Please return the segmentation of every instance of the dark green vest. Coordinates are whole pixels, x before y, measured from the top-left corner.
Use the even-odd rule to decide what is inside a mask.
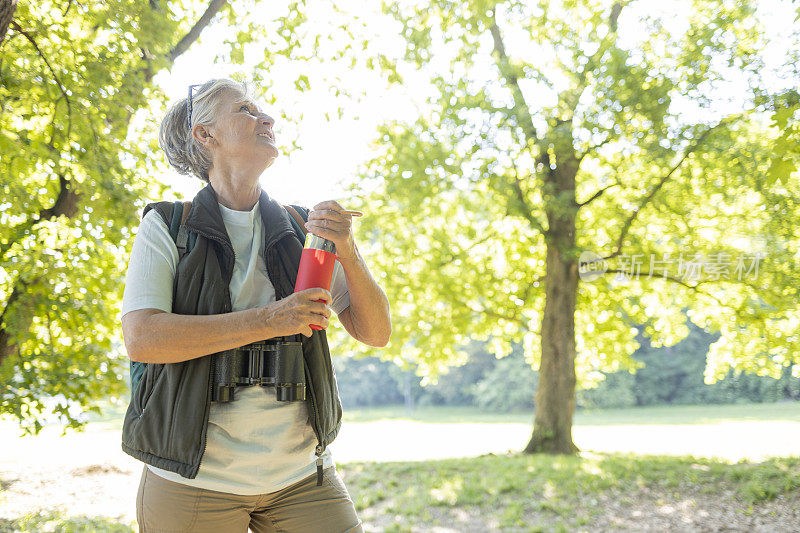
[[[148,364],[139,384],[135,389],[125,417],[122,433],[122,450],[139,460],[190,479],[196,478],[205,448],[210,405],[210,362],[213,354],[182,362],[166,364]],[[232,312],[229,286],[235,262],[234,251],[223,222],[215,191],[209,184],[196,195],[185,222],[186,229],[197,234],[195,245],[178,264],[174,285],[172,313],[188,315],[206,315]],[[312,337],[298,336],[302,342],[305,366],[309,420],[318,440],[318,456],[334,440],[341,426],[342,410],[325,331],[314,331]],[[265,233],[264,258],[269,278],[275,289],[277,299],[285,298],[293,292],[303,246],[292,227],[288,213],[262,190],[259,205]],[[169,226],[173,202],[158,202],[146,206],[143,215],[155,208]]]

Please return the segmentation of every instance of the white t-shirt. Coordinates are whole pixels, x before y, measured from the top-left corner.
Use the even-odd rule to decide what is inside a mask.
[[[196,479],[185,478],[176,473],[147,465],[152,472],[171,481],[205,489],[241,495],[265,494],[282,489],[316,472],[316,437],[309,423],[306,402],[277,402],[274,387],[237,387],[232,403],[211,402],[206,447]],[[143,218],[135,238],[129,263],[122,305],[122,316],[131,311],[148,308],[172,312],[173,282],[178,261],[178,251],[165,222],[154,209]],[[236,211],[219,204],[224,224],[235,251],[235,266],[230,285],[233,311],[239,311],[275,302],[275,290],[268,277],[263,257],[264,237],[263,223],[257,203],[250,211]],[[331,287],[333,311],[339,314],[350,305],[346,281],[341,265],[336,261]],[[334,465],[328,449],[323,454],[324,468]]]

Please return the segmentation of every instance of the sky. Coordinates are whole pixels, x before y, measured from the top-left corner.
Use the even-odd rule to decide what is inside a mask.
[[[347,195],[344,184],[356,174],[358,165],[370,157],[369,142],[380,123],[419,112],[407,87],[397,87],[391,90],[376,76],[358,75],[352,82],[365,89],[368,96],[358,106],[358,120],[352,116],[325,118],[325,112],[331,112],[334,102],[323,84],[314,82],[314,78],[301,63],[293,71],[281,71],[281,80],[275,80],[273,87],[284,87],[284,82],[293,81],[299,73],[309,74],[312,80],[311,89],[307,93],[275,94],[278,102],[273,106],[256,99],[261,108],[276,119],[275,129],[280,156],[261,176],[261,185],[270,196],[283,203],[296,203],[309,207],[325,200],[336,200],[346,205]],[[155,82],[168,98],[170,103],[186,97],[188,85],[198,83],[217,77],[230,77],[233,73],[252,72],[251,62],[242,66],[211,62],[228,36],[225,25],[213,24],[206,28],[198,42],[176,60],[172,68],[156,75]],[[194,178],[171,172],[158,178],[173,187],[178,197],[192,198],[205,184]],[[302,106],[303,118],[296,126],[281,120],[281,106],[284,102],[287,107]],[[296,135],[303,149],[292,152],[282,142],[287,135]],[[378,13],[368,15],[372,31],[381,32],[388,28],[378,22],[382,16]],[[260,9],[265,9],[265,2],[260,2]],[[272,16],[266,12],[262,16]]]

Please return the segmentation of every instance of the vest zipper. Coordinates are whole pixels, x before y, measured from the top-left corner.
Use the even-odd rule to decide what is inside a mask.
[[[323,461],[321,456],[324,451],[323,440],[320,435],[319,427],[320,427],[319,413],[317,409],[317,404],[314,392],[313,386],[307,386],[308,390],[310,393],[310,400],[315,416],[315,425],[314,430],[318,440],[318,444],[315,448],[317,477],[317,486],[322,486],[323,474],[322,469]],[[304,358],[304,368],[309,376],[311,375]]]
[[[210,365],[209,379],[208,392],[208,402],[206,407],[208,410],[208,416],[210,419],[210,407],[214,378],[214,367],[213,362]],[[203,452],[201,456],[200,460],[198,464],[198,472],[206,453],[207,443],[208,417],[204,422],[203,441]]]
[[[316,463],[317,471],[317,486],[321,486],[323,479],[323,460],[321,456],[323,451],[322,446],[318,444],[315,449],[315,455],[317,455]]]

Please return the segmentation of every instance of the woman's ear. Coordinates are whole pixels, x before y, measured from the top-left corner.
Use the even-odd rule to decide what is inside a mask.
[[[200,143],[202,147],[206,148],[215,143],[216,141],[206,125],[198,125],[193,128],[192,132],[193,138]]]

